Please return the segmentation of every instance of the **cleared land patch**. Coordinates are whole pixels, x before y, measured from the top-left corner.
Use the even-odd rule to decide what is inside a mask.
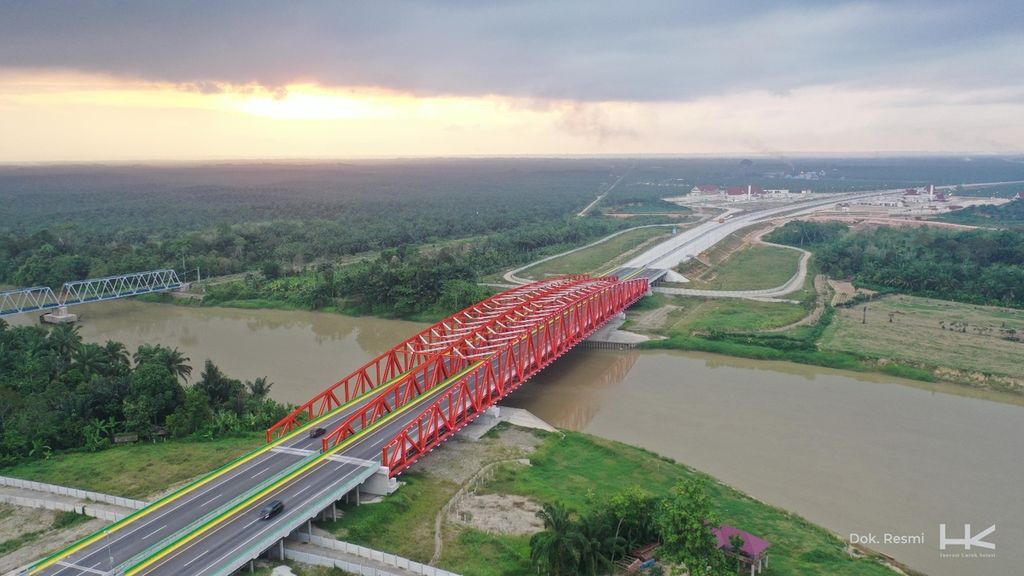
[[[716,266],[712,272],[692,280],[686,287],[697,289],[728,290],[755,290],[773,288],[784,284],[797,272],[801,253],[795,250],[773,246],[761,245],[752,245],[733,253],[725,260]]]
[[[838,309],[834,322],[821,338],[823,348],[877,358],[890,359],[920,365],[1004,376],[1024,381],[1024,368],[1021,361],[1024,356],[1024,343],[1005,339],[1006,330],[1024,331],[1024,310],[974,305],[902,295],[892,295],[868,303],[867,323],[862,323],[864,316],[863,305]]]
[[[594,246],[541,263],[522,271],[518,275],[524,278],[539,279],[553,275],[591,273],[603,272],[626,261],[632,253],[655,244],[671,235],[671,227],[654,227],[631,230]]]

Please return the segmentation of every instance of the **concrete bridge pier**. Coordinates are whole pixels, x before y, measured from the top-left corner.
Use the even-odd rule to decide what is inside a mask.
[[[78,320],[78,315],[73,313],[69,313],[67,306],[59,306],[56,312],[45,313],[41,318],[42,322],[52,324],[62,324],[73,323]]]

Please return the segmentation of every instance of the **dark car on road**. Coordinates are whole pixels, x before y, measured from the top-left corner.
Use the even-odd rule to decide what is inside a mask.
[[[326,430],[321,427],[317,427],[309,430],[309,438],[316,438],[321,436],[325,434]]]
[[[282,502],[279,500],[273,500],[262,508],[259,513],[259,518],[263,520],[268,520],[282,511],[284,507]]]

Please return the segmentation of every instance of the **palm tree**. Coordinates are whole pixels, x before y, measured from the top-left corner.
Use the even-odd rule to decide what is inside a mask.
[[[149,345],[140,345],[133,357],[137,367],[141,363],[154,362],[163,363],[171,373],[177,377],[187,381],[192,372],[192,367],[187,363],[191,360],[176,348],[170,349],[160,345],[153,346]]]
[[[185,381],[187,381],[192,372],[192,367],[189,365],[190,359],[176,348],[172,350],[167,350],[165,360],[168,368],[171,373]]]
[[[124,343],[108,340],[103,347],[104,351],[106,354],[108,363],[112,366],[129,366],[130,357]]]
[[[596,576],[613,572],[614,567],[614,558],[625,556],[626,540],[619,535],[611,533],[611,527],[608,516],[600,514],[592,514],[582,519],[578,526],[579,532],[586,544],[581,557],[580,573],[589,576]]]
[[[48,338],[48,341],[52,348],[62,357],[66,359],[70,359],[72,353],[80,347],[82,339],[79,333],[79,326],[71,324],[57,324],[51,331]]]
[[[251,396],[258,399],[263,399],[268,395],[273,384],[268,382],[266,376],[259,377],[254,381],[246,381],[246,385]]]
[[[103,347],[93,344],[86,344],[78,347],[73,353],[74,365],[79,368],[84,376],[88,378],[95,374],[104,374],[109,367],[108,358],[106,351]]]
[[[573,576],[579,574],[583,553],[588,543],[571,517],[570,511],[560,504],[547,504],[536,514],[543,520],[545,531],[535,534],[530,540],[531,560],[541,573],[551,576]]]

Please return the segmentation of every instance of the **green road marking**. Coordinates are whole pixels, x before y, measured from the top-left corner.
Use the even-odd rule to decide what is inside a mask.
[[[50,566],[64,558],[77,552],[104,537],[123,528],[128,524],[146,516],[230,471],[252,460],[303,432],[313,425],[330,417],[340,410],[373,394],[380,393],[408,374],[410,370],[385,383],[374,388],[356,397],[328,412],[304,424],[280,438],[234,460],[212,471],[198,480],[179,489],[114,523],[93,533],[81,540],[68,546],[41,560],[29,568],[30,575]]]
[[[278,489],[321,463],[329,456],[346,448],[353,443],[429,398],[447,389],[449,385],[484,363],[483,361],[477,361],[443,383],[381,419],[375,422],[319,456],[250,497],[215,517],[191,533],[186,535],[125,572],[125,576],[133,576],[200,536],[255,501]]]

